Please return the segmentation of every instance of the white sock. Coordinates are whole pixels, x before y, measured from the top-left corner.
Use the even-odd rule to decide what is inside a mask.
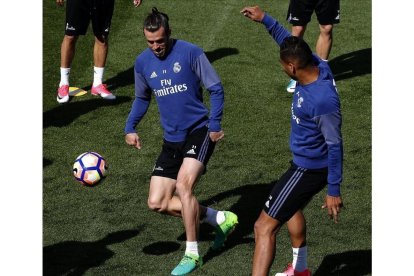
[[[307,246],[303,246],[305,247],[296,248],[292,248],[293,252],[293,258],[292,265],[295,270],[299,272],[303,272],[306,268],[307,270]]]
[[[196,241],[186,241],[186,248],[185,253],[190,253],[194,255],[199,256],[198,249],[198,242]]]
[[[60,73],[61,77],[59,87],[61,87],[63,85],[69,85],[69,77],[71,68],[62,68],[62,66],[60,69]]]
[[[103,83],[102,82],[105,67],[95,67],[94,65],[94,74],[93,87],[95,87]]]
[[[226,218],[225,219],[225,215],[223,211],[218,211],[216,217],[216,221],[218,225],[223,223],[224,222]]]
[[[323,59],[321,58],[323,61],[328,62],[328,59]]]
[[[214,226],[216,226],[224,222],[225,221],[225,217],[224,212],[220,211],[207,207],[206,216],[207,217],[203,220],[205,221],[211,225]]]

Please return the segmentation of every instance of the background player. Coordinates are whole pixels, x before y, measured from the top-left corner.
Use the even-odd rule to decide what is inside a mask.
[[[66,21],[65,34],[61,46],[61,60],[60,71],[61,77],[57,94],[57,99],[58,103],[65,103],[69,101],[69,79],[71,66],[75,53],[75,48],[79,35],[85,35],[90,21],[92,22],[92,26],[95,39],[93,53],[94,60],[93,77],[93,82],[91,90],[91,95],[100,95],[103,99],[113,100],[116,98],[107,88],[105,84],[102,83],[108,50],[108,38],[114,6],[114,0],[101,0],[97,1],[91,0],[67,0],[66,9]],[[141,4],[141,0],[133,0],[133,4],[137,7]],[[55,0],[59,6],[64,6],[64,0]]]
[[[308,23],[310,22],[312,14],[315,11],[319,25],[320,32],[316,44],[316,52],[319,57],[325,61],[328,61],[333,41],[333,25],[339,23],[340,19],[340,0],[290,0],[289,6],[287,14],[287,19],[290,24],[292,24],[292,35],[304,38],[303,37]],[[293,93],[296,85],[296,80],[291,79],[287,87],[288,92]]]

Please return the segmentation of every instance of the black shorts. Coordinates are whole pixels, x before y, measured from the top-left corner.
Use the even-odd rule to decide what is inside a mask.
[[[216,143],[210,140],[208,128],[205,126],[195,130],[189,134],[184,142],[170,142],[165,140],[160,154],[153,169],[152,176],[158,176],[167,177],[172,179],[176,179],[184,158],[187,157],[196,159],[204,164],[205,168],[203,173],[205,173],[205,169],[210,158],[214,150]]]
[[[292,165],[278,181],[274,186],[267,200],[263,209],[268,215],[278,220],[279,222],[284,223],[290,219],[297,211],[302,209],[307,205],[314,195],[321,191],[327,184],[328,168],[316,169],[307,169],[296,166],[292,161]]]
[[[310,22],[313,11],[316,13],[318,21],[320,25],[330,25],[339,23],[340,19],[340,5],[339,0],[290,0],[289,6],[287,14],[287,21],[294,26],[305,26],[309,22]]]
[[[65,34],[70,36],[85,35],[90,21],[92,21],[93,34],[97,37],[108,36],[114,8],[114,0],[67,0],[66,7],[66,19]]]

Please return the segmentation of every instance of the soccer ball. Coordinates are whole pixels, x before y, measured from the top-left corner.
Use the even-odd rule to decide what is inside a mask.
[[[84,185],[91,186],[97,184],[107,173],[108,167],[107,169],[106,161],[101,155],[95,152],[85,152],[78,156],[75,161],[73,167],[73,172],[76,179],[77,180]]]

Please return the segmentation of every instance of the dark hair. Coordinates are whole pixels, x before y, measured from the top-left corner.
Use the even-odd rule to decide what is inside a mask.
[[[312,64],[313,62],[313,57],[312,52],[309,46],[302,38],[294,36],[286,37],[280,46],[280,59],[285,62],[291,62],[296,61],[299,69],[302,69]]]
[[[150,32],[154,32],[161,28],[159,27],[164,27],[165,31],[169,31],[169,19],[167,14],[158,11],[157,7],[153,7],[151,12],[146,18],[143,25],[144,29]]]

